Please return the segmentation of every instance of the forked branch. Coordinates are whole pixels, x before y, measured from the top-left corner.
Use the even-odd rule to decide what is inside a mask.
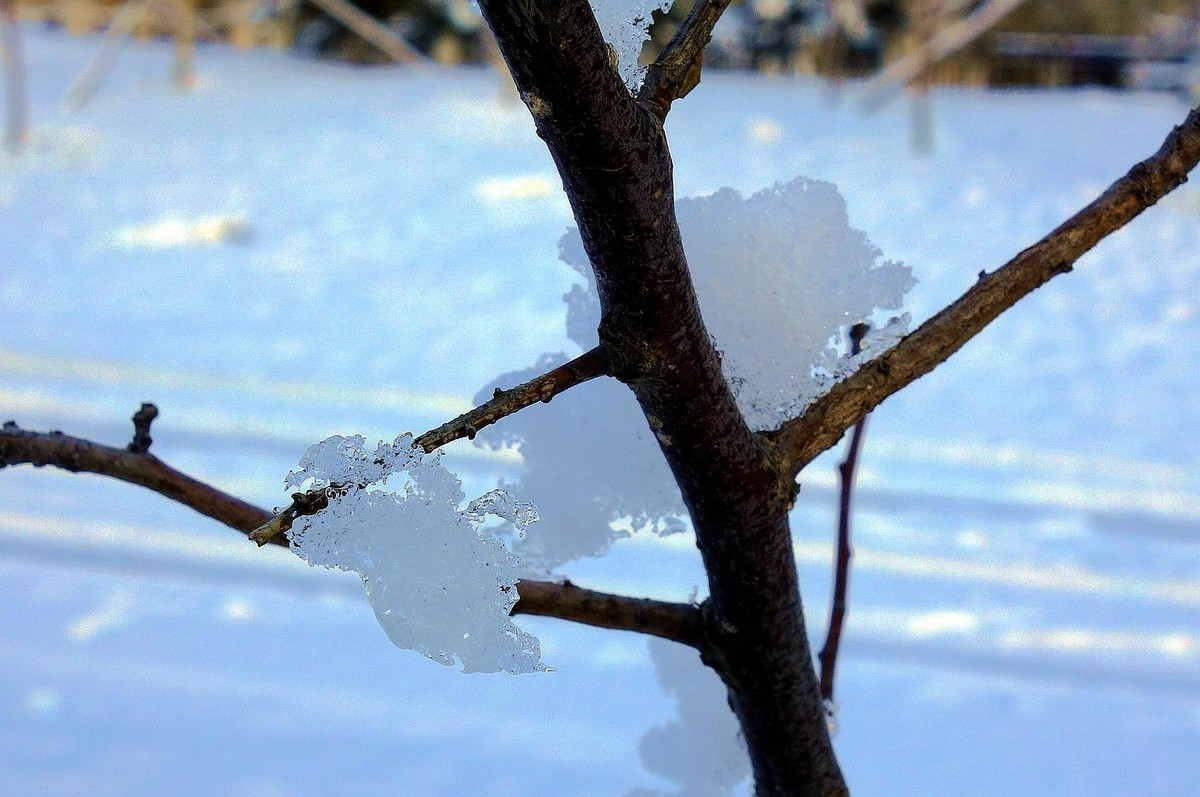
[[[547,402],[571,387],[609,373],[610,367],[606,351],[601,347],[597,347],[540,376],[508,390],[496,389],[492,399],[446,423],[417,437],[413,443],[427,453],[459,439],[473,439],[479,430],[536,403]],[[312,515],[324,509],[329,503],[324,491],[313,491],[305,493],[294,493],[292,504],[251,532],[250,537],[261,546],[289,530],[295,521],[301,517]]]
[[[150,453],[107,446],[58,432],[41,433],[22,429],[10,420],[0,431],[0,468],[23,464],[55,467],[72,472],[88,472],[143,486],[193,509],[247,535],[271,519],[271,513],[173,469]],[[700,638],[701,610],[695,605],[616,595],[581,588],[569,582],[520,581],[517,587],[520,598],[511,613],[554,617],[596,627],[641,632],[697,647]],[[273,541],[286,547],[284,536]]]
[[[638,98],[652,106],[660,119],[666,116],[674,100],[684,97],[699,84],[705,51],[717,22],[732,0],[697,0],[690,13],[657,59],[649,68]]]
[[[814,458],[837,443],[846,431],[886,398],[937,367],[1015,303],[1057,275],[1071,271],[1075,262],[1104,238],[1119,229],[1181,184],[1200,159],[1200,108],[1196,108],[1169,135],[1157,154],[1137,165],[1089,205],[1037,243],[991,274],[982,273],[976,285],[892,348],[872,360],[808,407],[803,414],[765,436],[779,445],[790,475],[795,475]]]

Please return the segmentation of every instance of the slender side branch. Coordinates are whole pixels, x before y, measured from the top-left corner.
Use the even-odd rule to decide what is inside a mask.
[[[497,389],[491,400],[416,438],[414,444],[428,452],[459,439],[473,439],[479,430],[538,402],[547,403],[559,394],[576,385],[610,373],[609,359],[604,348],[599,346],[538,377],[508,390]],[[289,530],[300,517],[316,514],[329,504],[324,490],[293,494],[293,503],[249,534],[252,540],[263,545]]]
[[[169,467],[152,454],[111,447],[56,432],[43,433],[23,430],[10,420],[0,430],[0,468],[18,465],[51,466],[72,472],[88,472],[139,485],[174,500],[247,535],[271,519],[271,513]],[[512,613],[553,617],[602,628],[641,632],[693,646],[700,644],[701,610],[695,605],[629,597],[594,591],[566,582],[522,581],[518,585],[519,599]],[[273,542],[286,547],[287,539],[278,536]]]
[[[852,554],[850,539],[850,525],[855,474],[867,420],[865,415],[855,425],[851,441],[845,458],[839,467],[840,491],[834,586],[831,604],[829,624],[826,640],[818,658],[820,663],[820,685],[822,697],[828,705],[832,703],[837,659],[846,614],[849,571]],[[850,333],[852,354],[857,354],[868,328],[866,324],[859,323],[852,327]]]
[[[580,587],[567,580],[559,582],[522,581],[516,586],[521,597],[511,613],[554,617],[608,629],[634,631],[671,640],[694,647],[700,646],[702,609],[690,603],[677,603],[609,594]]]
[[[982,272],[976,285],[891,349],[874,358],[807,408],[803,414],[764,436],[778,445],[793,476],[814,458],[837,443],[846,431],[886,398],[938,366],[1015,303],[1057,275],[1071,271],[1075,262],[1104,238],[1119,229],[1187,180],[1188,173],[1200,162],[1200,108],[1196,108],[1169,135],[1157,154],[1137,165],[1089,205],[1037,243],[991,274]]]
[[[574,386],[609,373],[609,360],[604,349],[599,346],[538,377],[508,390],[496,389],[492,399],[446,423],[421,435],[414,443],[428,452],[462,438],[473,439],[479,430],[538,402],[548,402],[561,393]]]
[[[674,100],[684,97],[700,83],[704,54],[718,20],[732,0],[697,0],[690,13],[655,62],[651,65],[639,94],[639,100],[651,104],[659,118],[665,118]]]
[[[83,472],[104,475],[144,487],[187,506],[230,527],[246,532],[255,528],[270,517],[270,513],[210,486],[168,466],[152,454],[133,450],[139,438],[127,448],[110,447],[54,431],[45,433],[23,430],[10,420],[0,431],[0,468],[22,464],[30,464],[39,467],[49,465],[75,473]]]

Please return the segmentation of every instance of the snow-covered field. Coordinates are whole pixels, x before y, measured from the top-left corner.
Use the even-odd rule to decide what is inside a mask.
[[[308,444],[334,432],[379,439],[428,428],[467,407],[475,391],[501,373],[530,367],[542,352],[567,350],[561,294],[579,279],[556,255],[571,217],[551,163],[525,112],[487,71],[348,67],[300,61],[275,53],[201,49],[199,89],[182,95],[168,88],[169,46],[134,45],[86,112],[61,112],[59,101],[97,42],[32,31],[28,41],[36,133],[28,153],[0,165],[0,417],[122,444],[139,401],[159,403],[154,449],[163,459],[268,507],[287,502],[282,480]],[[871,418],[861,482],[851,616],[840,683],[838,750],[856,795],[1191,795],[1200,781],[1200,375],[1200,193],[1186,186],[998,322],[948,364],[889,402]],[[149,493],[107,480],[17,468],[0,475],[0,792],[17,795],[607,795],[678,789],[641,766],[639,739],[677,716],[672,698],[659,690],[644,638],[537,619],[518,620],[541,638],[550,674],[466,676],[389,645],[352,576],[311,569],[281,550],[258,550],[237,535]],[[902,104],[868,120],[814,84],[712,73],[669,119],[680,198],[731,186],[746,195],[798,175],[834,181],[848,200],[851,222],[921,280],[906,304],[917,323],[1065,218],[1157,145],[1187,109],[1169,96],[1091,92],[937,93],[938,149],[928,159],[910,156]],[[563,568],[584,585],[684,600],[704,581],[687,536],[620,541],[608,556]],[[823,633],[834,506],[833,457],[811,466],[795,516],[796,548],[813,636]],[[460,445],[448,457],[474,496],[520,468],[514,458]]]

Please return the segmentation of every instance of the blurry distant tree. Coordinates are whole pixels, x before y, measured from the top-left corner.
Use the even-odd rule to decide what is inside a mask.
[[[3,71],[5,87],[4,94],[6,111],[5,116],[4,139],[6,148],[13,153],[18,152],[28,136],[29,117],[24,58],[21,42],[16,0],[0,0],[0,54],[3,60]]]

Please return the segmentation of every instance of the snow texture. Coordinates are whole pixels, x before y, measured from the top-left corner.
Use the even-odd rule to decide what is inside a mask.
[[[649,29],[654,11],[665,12],[670,8],[673,0],[589,0],[605,41],[612,47],[618,59],[618,70],[630,91],[637,91],[644,80],[646,69],[639,65],[638,59],[643,45],[650,37]]]
[[[723,357],[723,368],[752,429],[773,429],[907,331],[908,315],[888,319],[865,339],[862,353],[850,357],[841,341],[850,325],[898,308],[914,281],[908,266],[884,260],[862,232],[849,227],[845,202],[830,183],[799,178],[745,198],[731,189],[677,202],[677,213],[704,318]],[[531,408],[480,435],[479,443],[490,447],[519,446],[526,468],[516,487],[524,494],[537,495],[543,522],[514,547],[532,572],[547,572],[573,559],[603,554],[615,540],[645,529],[661,534],[684,530],[685,511],[678,489],[630,391],[611,380],[597,380],[560,395],[549,405]],[[584,350],[596,345],[600,310],[593,274],[577,230],[560,241],[560,257],[587,281],[566,293],[568,336]],[[505,375],[479,392],[475,401],[485,401],[495,387],[509,388],[566,361],[566,355],[547,355],[533,369]]]
[[[832,183],[798,178],[744,198],[732,188],[677,202],[676,211],[706,326],[723,355],[723,368],[750,426],[756,430],[774,429],[857,368],[862,361],[893,345],[907,330],[907,315],[885,320],[863,343],[863,353],[851,358],[844,343],[847,328],[860,321],[872,321],[880,312],[900,309],[905,294],[915,283],[910,268],[894,261],[880,261],[881,254],[860,231],[849,226],[845,201]],[[595,346],[600,310],[591,268],[576,230],[561,241],[561,257],[588,281],[587,289],[577,287],[568,294],[568,334],[583,347]]]
[[[331,499],[327,509],[293,527],[290,536],[291,548],[311,565],[359,573],[378,621],[396,647],[415,650],[441,664],[461,663],[464,672],[531,672],[543,670],[538,640],[515,626],[508,616],[518,597],[516,588],[519,564],[493,529],[480,526],[489,515],[510,522],[519,532],[538,518],[534,507],[501,490],[490,491],[459,509],[465,497],[458,477],[442,465],[440,454],[426,455],[407,433],[368,452],[363,436],[333,436],[310,447],[286,480],[287,487],[326,490]],[[399,473],[408,477],[401,493],[372,488]]]
[[[738,722],[728,705],[726,689],[716,674],[702,663],[696,650],[666,640],[650,639],[649,649],[660,688],[675,699],[679,719],[650,729],[638,745],[644,769],[679,785],[673,797],[728,797],[736,786],[751,774],[750,764],[740,736]],[[670,793],[647,789],[635,789],[627,797],[672,797]]]
[[[518,445],[525,461],[524,473],[511,487],[522,494],[538,496],[539,526],[512,543],[527,572],[544,574],[571,560],[603,554],[614,541],[644,530],[664,535],[685,530],[685,512],[679,492],[637,405],[627,388],[611,379],[590,381],[556,397],[550,404],[537,404],[480,433],[475,443],[496,449]],[[569,360],[565,354],[545,355],[535,366],[525,371],[506,374],[477,393],[476,401],[485,401],[496,387],[510,388]]]

